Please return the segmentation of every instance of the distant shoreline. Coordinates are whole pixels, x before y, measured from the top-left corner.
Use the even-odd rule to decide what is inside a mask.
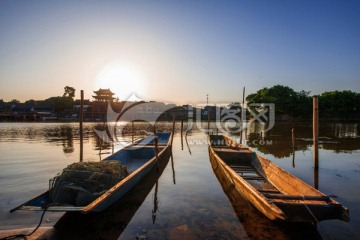
[[[61,119],[57,120],[37,121],[0,121],[0,123],[79,123],[79,119]],[[333,123],[356,123],[360,122],[360,119],[350,119],[330,118],[320,118],[319,120],[320,122]],[[279,122],[298,123],[312,123],[312,118],[304,119],[280,119],[276,118],[275,122]],[[105,122],[103,120],[95,119],[84,119],[83,122],[101,123]],[[159,120],[156,122],[172,122],[172,120]],[[182,120],[180,119],[174,121],[179,122]],[[203,120],[200,122],[207,122],[207,120]],[[210,120],[210,122],[215,122],[214,120]],[[186,122],[186,120],[183,121]]]

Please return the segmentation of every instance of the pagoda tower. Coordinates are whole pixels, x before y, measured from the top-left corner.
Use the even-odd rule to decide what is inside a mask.
[[[97,95],[93,96],[92,97],[96,100],[94,101],[101,102],[112,102],[115,98],[113,97],[114,93],[109,89],[101,89],[101,87],[98,91],[95,91],[93,92]]]

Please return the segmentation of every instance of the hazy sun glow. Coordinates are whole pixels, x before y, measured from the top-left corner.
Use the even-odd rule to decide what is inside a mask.
[[[129,61],[119,61],[119,60],[107,64],[100,70],[96,77],[96,83],[95,85],[96,89],[103,88],[110,88],[120,100],[133,100],[127,98],[134,94],[141,98],[144,95],[147,88],[147,84],[148,80],[146,75],[143,71],[140,66],[133,62]]]

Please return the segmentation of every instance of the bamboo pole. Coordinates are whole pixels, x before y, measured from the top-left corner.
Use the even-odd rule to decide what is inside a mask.
[[[319,164],[318,144],[319,132],[318,125],[319,121],[318,116],[318,98],[319,97],[315,96],[313,98],[313,138],[314,156],[314,168],[318,170]]]
[[[83,160],[83,113],[84,97],[84,92],[85,91],[81,90],[81,98],[79,114],[80,127],[79,125],[80,131],[80,162],[84,161]]]
[[[208,107],[208,113],[207,111],[208,115],[208,128],[207,126],[208,130],[208,134],[210,134],[210,129],[209,131],[210,127],[210,110]]]
[[[183,151],[183,120],[181,120],[181,148]]]
[[[245,94],[245,87],[243,87],[243,95],[241,111],[240,127],[241,128],[240,131],[240,144],[242,144],[243,134],[243,122],[244,118],[243,120],[245,113],[244,115],[244,110]]]
[[[295,137],[294,128],[292,128],[292,148],[293,152],[292,163],[293,168],[295,168]]]
[[[208,132],[207,133],[209,134],[210,120],[210,111],[208,101],[208,93],[207,95],[207,102],[206,107],[208,107],[207,116],[208,114],[208,126],[207,129],[208,127]]]
[[[175,115],[173,115],[173,124],[172,128],[171,141],[171,146],[173,144],[173,140],[175,132]]]
[[[134,121],[132,121],[132,143],[134,143]]]
[[[154,141],[155,149],[155,154],[157,165],[158,170],[160,170],[159,160],[158,155],[158,137],[157,137],[155,125],[154,124],[154,129],[153,129],[155,137]]]
[[[314,168],[314,188],[317,189],[319,188],[319,170]]]

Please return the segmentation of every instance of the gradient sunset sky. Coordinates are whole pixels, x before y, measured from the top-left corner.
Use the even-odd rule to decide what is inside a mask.
[[[212,103],[239,101],[242,97],[242,87],[246,87],[246,93],[253,93],[262,88],[279,84],[288,86],[297,91],[303,90],[311,91],[311,95],[334,90],[349,90],[360,92],[360,1],[317,1],[202,1],[198,0],[180,1],[99,1],[39,1],[0,0],[0,99],[7,101],[18,99],[22,101],[32,99],[39,100],[62,95],[66,85],[76,88],[76,99],[80,94],[80,89],[85,90],[85,98],[91,98],[92,91],[100,88],[111,88],[122,101],[134,91],[141,99],[180,104],[190,103],[195,104],[205,102],[207,93]]]

